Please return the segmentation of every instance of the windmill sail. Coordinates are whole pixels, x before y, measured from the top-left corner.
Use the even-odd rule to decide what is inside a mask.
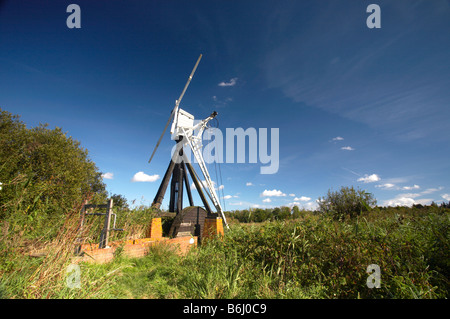
[[[176,100],[174,108],[171,113],[162,133],[156,145],[148,162],[149,163],[150,163],[166,131],[169,124],[173,117],[175,117],[171,128],[171,134],[175,133],[174,132],[174,129],[178,121],[178,111],[179,105],[191,81],[200,61],[202,57],[201,53],[193,69],[183,90],[178,100]]]

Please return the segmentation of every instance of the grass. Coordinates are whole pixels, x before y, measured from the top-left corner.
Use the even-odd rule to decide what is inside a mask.
[[[66,246],[71,223],[66,223],[66,231],[62,231],[52,253],[43,258],[16,257],[1,261],[9,261],[10,265],[4,265],[0,282],[0,297],[5,298],[186,298],[230,299],[235,298],[386,298],[449,298],[449,210],[426,210],[400,214],[395,210],[381,210],[361,215],[358,219],[341,222],[309,213],[295,220],[265,222],[258,224],[234,224],[222,239],[210,240],[181,258],[167,246],[154,246],[146,257],[135,259],[125,258],[119,254],[111,263],[99,265],[91,264],[80,264],[81,276],[81,289],[67,289],[65,268],[70,264]],[[369,264],[378,264],[381,270],[381,288],[368,288],[366,283],[369,275],[366,271]]]

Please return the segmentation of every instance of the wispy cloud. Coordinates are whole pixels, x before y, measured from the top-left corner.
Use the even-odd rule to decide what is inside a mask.
[[[443,49],[427,55],[413,49],[412,35],[421,43],[426,43],[429,33],[419,26],[427,25],[427,30],[433,27],[439,30],[444,20],[443,12],[450,13],[449,8],[443,9],[442,13],[436,14],[439,4],[421,1],[418,5],[410,6],[391,3],[386,6],[399,17],[399,23],[390,25],[390,33],[378,38],[365,38],[361,33],[364,28],[354,27],[361,24],[356,7],[346,8],[346,22],[339,18],[342,7],[338,2],[332,2],[311,13],[310,21],[301,31],[292,35],[287,28],[271,35],[280,39],[267,54],[264,64],[268,86],[272,88],[278,88],[288,97],[297,102],[318,108],[367,125],[376,129],[397,140],[413,140],[431,136],[448,141],[450,137],[446,132],[446,121],[439,121],[440,116],[450,117],[450,109],[446,107],[450,102],[450,96],[446,87],[450,87],[450,81],[447,70],[441,66],[446,65],[448,54],[445,43],[441,41],[436,45]],[[411,28],[403,28],[408,17],[420,17],[424,24],[411,25]],[[331,25],[336,24],[340,28],[335,32],[323,33],[324,20]],[[284,20],[287,16],[293,19],[294,10],[290,16],[288,11],[283,16]],[[355,49],[350,53],[345,49],[350,47]],[[323,41],[316,41],[319,33]],[[357,47],[353,46],[356,40],[360,43]],[[390,71],[385,73],[387,64]],[[282,35],[289,32],[290,37]],[[409,59],[404,59],[405,53]]]
[[[331,140],[334,141],[340,141],[344,140],[344,138],[340,136],[336,136],[338,137],[335,137]]]
[[[213,96],[212,99],[214,103],[213,102],[213,107],[218,108],[222,108],[228,106],[229,103],[233,101],[233,98],[231,97],[227,97],[223,99],[219,99],[217,96]]]
[[[246,185],[247,186],[253,186],[255,185],[251,182],[247,182]]]
[[[344,146],[346,147],[341,147],[341,150],[345,150],[350,151],[356,150],[355,149],[349,146]]]
[[[230,79],[230,81],[228,82],[220,82],[218,85],[218,86],[223,87],[233,86],[236,85],[238,78],[237,77]]]
[[[401,188],[404,190],[408,190],[419,189],[420,187],[421,186],[414,184],[416,185],[410,186],[405,186]]]
[[[441,186],[437,188],[429,188],[421,192],[421,194],[430,194],[441,190],[444,188]]]
[[[143,173],[145,172],[140,171],[135,174],[131,180],[133,182],[153,182],[159,179],[160,176],[156,174],[154,175],[150,175]]]
[[[386,184],[375,185],[375,187],[385,189],[395,189],[396,187],[396,185],[391,183],[384,183]]]

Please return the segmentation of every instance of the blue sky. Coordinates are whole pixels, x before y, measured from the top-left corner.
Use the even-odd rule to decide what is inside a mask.
[[[450,2],[442,0],[426,1],[249,1],[3,1],[0,5],[0,107],[20,117],[30,127],[43,123],[59,127],[79,141],[102,172],[109,192],[122,194],[137,204],[151,204],[161,180],[133,183],[135,173],[145,176],[163,175],[167,166],[173,141],[166,135],[151,164],[146,163],[199,54],[204,56],[180,106],[199,118],[206,118],[214,109],[218,112],[219,128],[280,128],[279,171],[271,175],[260,175],[261,163],[220,163],[225,209],[230,210],[254,207],[270,207],[295,204],[308,208],[314,207],[317,198],[326,194],[327,190],[353,185],[373,193],[380,206],[450,201],[449,127],[450,119]],[[81,9],[81,29],[70,29],[66,27],[67,5],[77,3]],[[368,29],[366,7],[373,2],[381,7],[381,29]],[[209,166],[211,176],[216,182],[215,165]],[[162,206],[168,206],[168,192]]]

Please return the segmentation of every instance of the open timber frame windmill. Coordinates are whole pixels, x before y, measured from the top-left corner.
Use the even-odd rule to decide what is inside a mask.
[[[161,205],[170,180],[171,180],[169,208],[169,212],[176,212],[176,217],[170,231],[170,235],[181,234],[182,226],[189,225],[195,225],[195,235],[200,235],[200,228],[205,217],[213,217],[217,216],[221,217],[226,227],[229,228],[218,197],[201,152],[202,148],[202,135],[209,121],[215,118],[218,114],[215,111],[205,119],[201,120],[198,124],[194,124],[194,116],[179,107],[181,101],[191,81],[199,63],[202,57],[201,53],[198,59],[179,98],[178,98],[162,133],[148,162],[150,163],[168,127],[169,123],[173,120],[170,131],[171,135],[171,139],[176,141],[176,149],[172,156],[168,167],[153,201],[152,206],[159,209]],[[184,146],[189,146],[199,166],[205,181],[206,186],[202,184],[189,159],[183,151]],[[200,207],[194,207],[188,176],[188,171],[192,179],[202,201],[204,206],[203,215],[200,212]],[[191,210],[187,215],[183,213],[183,189],[185,186]],[[203,190],[204,190],[212,202],[217,212],[213,213]]]

